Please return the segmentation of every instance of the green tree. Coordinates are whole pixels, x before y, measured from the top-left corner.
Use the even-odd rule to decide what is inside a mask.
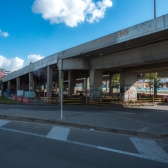
[[[111,80],[111,91],[113,94],[113,89],[116,88],[118,90],[120,86],[120,74],[113,74]]]
[[[158,77],[158,73],[156,72],[152,73],[145,73],[145,76],[144,76],[147,81],[148,84],[150,89],[150,96],[151,94],[151,89],[154,88],[154,97],[158,96],[157,95],[157,89],[160,84],[160,78]]]

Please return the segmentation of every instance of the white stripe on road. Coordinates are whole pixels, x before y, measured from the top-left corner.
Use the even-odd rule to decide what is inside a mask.
[[[57,127],[54,126],[51,130],[46,137],[51,139],[62,140],[67,140],[68,134],[69,136],[70,129],[69,128]]]
[[[139,152],[140,154],[156,158],[163,159],[168,161],[168,154],[159,146],[157,144],[154,140],[143,139],[137,138],[131,138],[133,137],[130,138],[136,148]]]
[[[4,120],[0,120],[0,127],[4,126],[5,125],[11,121]]]
[[[6,128],[1,128],[0,126],[0,130],[3,130],[12,132],[19,133],[23,134],[30,135],[38,137],[46,138],[46,136],[34,133],[27,132],[23,131],[10,129]]]
[[[103,146],[98,146],[90,144],[83,143],[69,140],[63,140],[57,139],[57,140],[68,143],[82,146],[93,148],[106,151],[116,153],[122,154],[134,157],[150,160],[164,163],[168,164],[168,160],[166,160],[158,158],[148,156],[140,154],[133,153],[119,150],[114,149],[110,148],[102,147]],[[33,133],[26,132],[22,131],[14,130],[0,127],[0,130],[10,131],[13,132],[25,134],[34,136],[44,138],[46,138],[46,136]]]

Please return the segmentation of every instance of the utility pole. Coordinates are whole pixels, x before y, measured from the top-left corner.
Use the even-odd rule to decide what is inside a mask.
[[[156,0],[154,0],[154,18],[156,18]]]

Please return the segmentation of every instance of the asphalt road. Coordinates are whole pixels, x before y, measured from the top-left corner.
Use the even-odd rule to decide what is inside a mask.
[[[162,168],[167,168],[168,164],[168,139],[149,139],[123,135],[102,132],[91,130],[87,130],[74,128],[62,127],[54,125],[33,123],[25,122],[4,120],[0,119],[0,168],[7,168],[49,168],[78,167],[90,168],[97,167],[104,168],[108,167],[121,168],[125,167],[134,168],[146,168],[150,167],[155,168],[161,167]]]

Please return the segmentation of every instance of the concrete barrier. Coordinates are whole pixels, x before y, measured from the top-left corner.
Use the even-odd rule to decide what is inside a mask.
[[[29,104],[30,103],[30,99],[28,98],[23,98],[22,102],[25,103]]]
[[[17,96],[13,96],[13,98],[11,98],[15,101],[17,101]]]
[[[17,97],[17,101],[22,102],[23,98],[24,97]]]

